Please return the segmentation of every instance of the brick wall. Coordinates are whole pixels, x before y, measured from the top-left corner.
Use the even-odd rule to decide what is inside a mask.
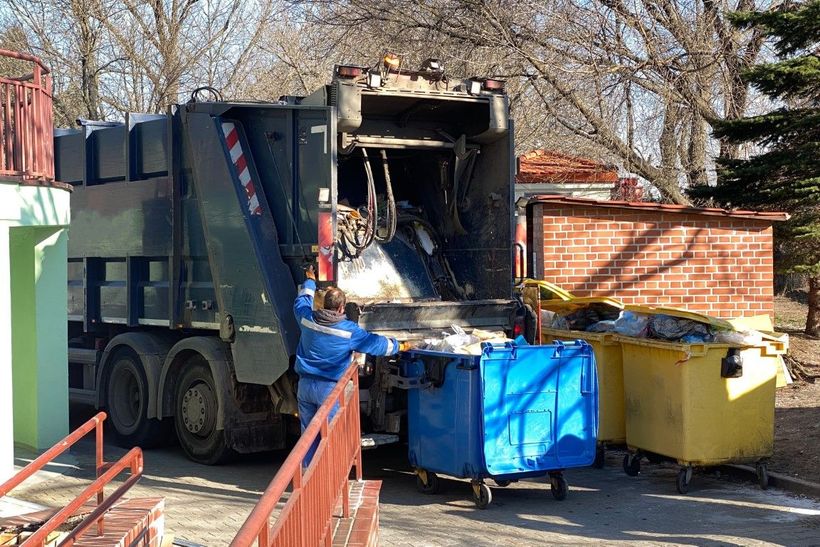
[[[768,220],[700,214],[563,204],[533,204],[529,237],[530,250],[543,249],[543,262],[537,254],[538,266],[537,277],[553,282],[580,296],[614,295],[626,303],[675,306],[726,318],[744,315],[773,314],[773,291],[772,222]]]

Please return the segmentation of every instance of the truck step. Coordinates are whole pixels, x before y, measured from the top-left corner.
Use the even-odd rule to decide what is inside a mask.
[[[361,446],[363,450],[372,449],[384,445],[396,443],[399,441],[398,435],[386,433],[371,433],[362,435],[361,440]]]

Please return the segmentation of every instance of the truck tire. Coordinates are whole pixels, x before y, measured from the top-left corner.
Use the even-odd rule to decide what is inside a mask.
[[[202,356],[196,355],[185,363],[178,381],[174,401],[175,408],[174,423],[179,442],[189,459],[205,465],[213,465],[225,462],[236,453],[227,446],[225,429],[217,429],[217,417],[220,410],[217,398],[217,389],[208,364]]]
[[[157,419],[148,417],[149,386],[143,366],[138,355],[130,348],[125,347],[117,350],[110,363],[107,374],[106,393],[106,408],[115,443],[119,446],[127,448],[138,446],[145,448],[155,447],[167,441],[169,420],[164,423]]]

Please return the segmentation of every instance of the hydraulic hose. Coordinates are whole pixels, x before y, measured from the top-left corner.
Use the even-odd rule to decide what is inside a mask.
[[[367,210],[368,211],[367,226],[364,239],[361,243],[361,249],[368,247],[373,241],[376,236],[378,213],[378,209],[377,198],[375,188],[375,183],[366,148],[361,148],[364,161],[364,166],[367,178],[368,199]]]
[[[387,242],[391,241],[395,235],[397,226],[397,222],[396,203],[394,198],[388,162],[386,150],[382,148],[380,151],[383,165],[386,188],[387,214],[386,213],[387,227],[387,233],[383,240]]]

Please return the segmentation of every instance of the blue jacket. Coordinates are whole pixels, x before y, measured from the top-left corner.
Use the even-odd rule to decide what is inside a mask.
[[[342,315],[336,322],[330,323],[317,316],[313,310],[313,301],[316,285],[313,280],[307,278],[294,303],[294,313],[301,330],[301,336],[296,355],[295,368],[300,377],[311,377],[337,381],[351,363],[352,355],[354,351],[375,356],[387,356],[396,354],[400,346],[395,339],[369,333]]]

